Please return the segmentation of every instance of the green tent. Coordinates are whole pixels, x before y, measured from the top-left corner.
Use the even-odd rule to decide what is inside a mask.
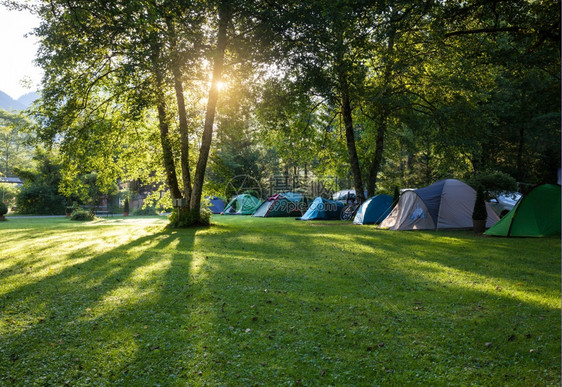
[[[560,235],[561,231],[561,210],[560,201],[561,189],[559,185],[547,184],[537,186],[533,189],[518,202],[515,207],[498,222],[485,233],[485,235],[513,237],[539,237],[555,235]]]
[[[233,198],[227,205],[224,209],[224,215],[252,215],[261,204],[261,201],[257,198],[251,195],[247,194],[240,194]]]
[[[308,208],[308,203],[306,199],[303,195],[298,193],[287,192],[285,193],[280,193],[270,197],[254,212],[253,217],[289,217],[302,216]]]

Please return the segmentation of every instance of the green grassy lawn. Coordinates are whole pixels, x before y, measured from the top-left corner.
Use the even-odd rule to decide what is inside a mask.
[[[354,226],[339,222],[298,222],[292,219],[214,216],[214,226],[206,229],[165,230],[165,218],[111,218],[89,223],[74,223],[64,218],[34,219],[12,219],[0,225],[0,385],[269,385],[511,385],[560,385],[561,360],[560,353],[560,239],[507,239],[479,237],[470,232],[397,232],[378,230],[373,226]]]

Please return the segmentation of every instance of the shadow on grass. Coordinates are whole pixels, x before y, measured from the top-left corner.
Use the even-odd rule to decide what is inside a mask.
[[[2,340],[0,379],[6,383],[29,384],[63,384],[67,379],[83,385],[100,379],[107,381],[127,380],[142,384],[143,377],[150,374],[163,375],[158,368],[166,364],[173,375],[186,356],[190,343],[186,343],[179,333],[189,317],[189,272],[196,230],[185,230],[181,232],[166,231],[136,239],[79,263],[67,266],[57,273],[42,279],[37,283],[23,285],[3,295],[0,301],[4,326]],[[25,365],[34,364],[33,370]]]
[[[560,280],[560,262],[559,255],[553,253],[560,242],[559,239],[508,239],[484,238],[475,236],[470,232],[435,233],[431,232],[405,232],[399,233],[391,238],[384,238],[385,233],[397,233],[389,231],[379,231],[371,235],[356,236],[357,242],[361,244],[369,244],[376,248],[402,258],[405,265],[413,265],[425,262],[429,264],[434,263],[433,267],[450,268],[458,271],[470,273],[501,283],[505,281],[520,282],[520,286],[538,287],[544,290],[557,288]],[[529,254],[529,246],[533,246],[534,253]],[[404,255],[405,250],[409,255]],[[402,242],[397,243],[397,239]]]
[[[373,230],[327,227],[320,231],[295,227],[285,230],[270,222],[273,228],[258,234],[255,225],[232,233],[209,251],[208,276],[204,284],[209,298],[218,301],[206,304],[207,324],[215,329],[207,335],[206,350],[213,361],[199,358],[199,364],[204,364],[203,374],[211,384],[229,383],[252,384],[354,385],[423,383],[428,384],[523,384],[540,380],[547,384],[559,382],[560,361],[560,307],[553,300],[559,299],[556,264],[546,269],[539,262],[538,274],[527,287],[519,284],[518,271],[534,270],[529,260],[533,253],[516,246],[503,253],[493,244],[482,247],[481,242],[467,234],[437,234],[387,233]],[[505,261],[493,257],[514,254],[509,272],[504,270]],[[558,250],[549,245],[546,260],[553,260]]]
[[[554,384],[560,381],[560,308],[552,303],[559,298],[559,284],[553,285],[556,265],[540,268],[532,277],[534,250],[524,246],[506,246],[505,258],[494,241],[480,241],[465,234],[393,233],[358,227],[310,227],[302,223],[263,219],[217,220],[221,226],[197,230],[167,230],[129,241],[32,284],[23,284],[1,298],[3,343],[0,356],[0,382],[26,384],[73,384],[178,385],[422,385],[465,384],[497,385]],[[551,244],[545,250],[545,262],[559,253]],[[530,276],[527,282],[521,280],[521,272]]]
[[[10,285],[5,288],[14,289],[24,284],[31,284],[53,274],[50,270],[55,270],[59,266],[66,267],[70,264],[80,263],[98,255],[112,246],[119,244],[123,238],[119,228],[110,229],[113,233],[108,233],[108,229],[104,227],[95,227],[78,224],[69,225],[67,220],[63,219],[64,223],[60,221],[53,224],[40,220],[37,227],[29,227],[22,229],[8,230],[7,233],[15,235],[11,238],[3,239],[0,245],[2,252],[2,261],[0,261],[0,280]],[[101,236],[92,238],[93,233]],[[44,272],[48,268],[50,272]],[[133,235],[127,238],[132,239]]]

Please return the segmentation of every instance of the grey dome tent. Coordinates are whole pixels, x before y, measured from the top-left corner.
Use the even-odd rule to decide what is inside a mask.
[[[379,224],[388,216],[392,208],[393,198],[388,195],[383,194],[371,197],[361,204],[353,221],[354,224]]]
[[[408,190],[402,193],[398,203],[388,216],[380,225],[380,227],[395,230],[426,230],[449,229],[468,229],[473,227],[472,214],[476,198],[476,190],[464,183],[455,179],[444,179],[424,188],[413,190]],[[492,226],[500,219],[486,202],[488,218],[487,217],[486,227]]]

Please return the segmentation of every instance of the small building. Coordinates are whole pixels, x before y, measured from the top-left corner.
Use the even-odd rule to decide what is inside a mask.
[[[5,183],[12,184],[17,187],[24,185],[20,178],[16,177],[0,177],[0,183]]]

